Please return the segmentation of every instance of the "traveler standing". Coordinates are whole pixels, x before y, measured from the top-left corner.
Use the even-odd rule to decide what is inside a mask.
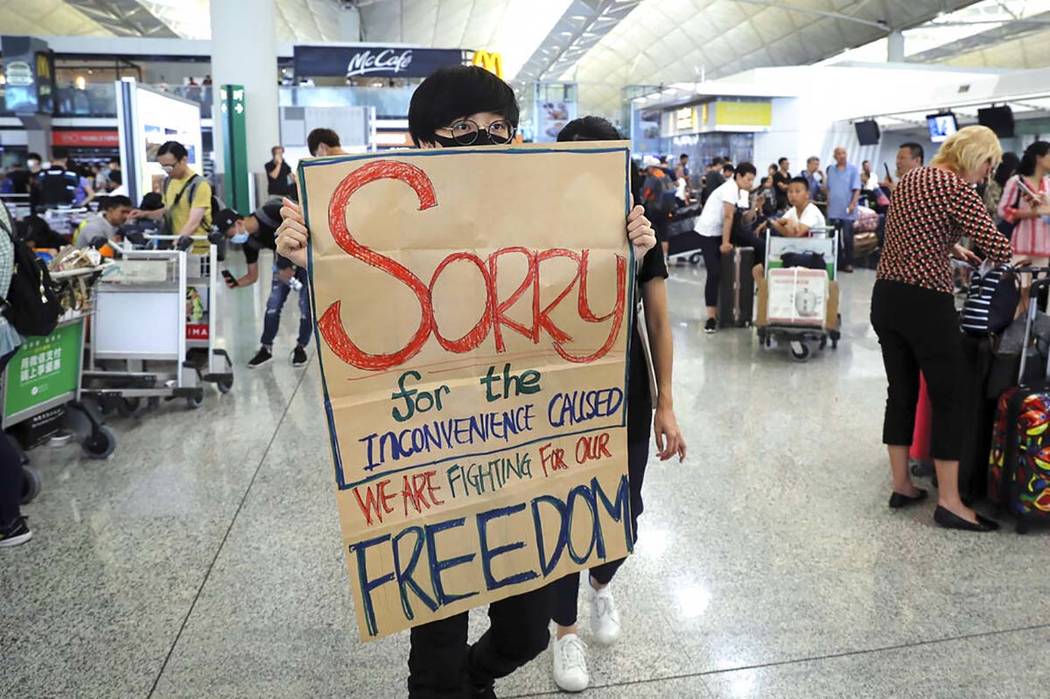
[[[164,208],[148,211],[139,208],[131,212],[131,218],[145,217],[166,222],[163,228],[164,234],[180,237],[208,235],[212,224],[211,200],[212,196],[211,185],[188,166],[188,150],[180,143],[175,141],[167,141],[158,148],[156,159],[166,174],[161,193]]]
[[[773,188],[775,195],[775,208],[776,212],[783,212],[789,207],[788,194],[788,187],[792,177],[789,171],[790,165],[788,158],[783,157],[778,160],[778,169],[772,176]]]
[[[821,199],[821,195],[824,183],[824,178],[823,174],[820,170],[820,159],[816,156],[811,156],[807,161],[806,170],[803,174],[808,184],[809,190],[809,194],[811,201],[815,202]]]
[[[665,258],[669,252],[669,238],[668,233],[669,217],[674,211],[676,203],[675,196],[677,184],[668,174],[658,159],[652,156],[647,156],[642,160],[648,174],[643,182],[641,202],[645,208],[645,215],[651,221]]]
[[[1003,189],[1009,179],[1015,175],[1021,159],[1014,152],[1005,152],[1000,163],[992,177],[988,181],[984,195],[985,205],[993,219],[998,222],[1001,218],[998,213],[998,209],[1003,193]]]
[[[959,245],[960,237],[967,236],[994,262],[1008,262],[1010,255],[1009,243],[995,227],[973,185],[986,180],[1002,153],[996,134],[982,125],[962,128],[944,142],[930,166],[912,170],[899,181],[889,213],[885,241],[871,303],[871,321],[879,339],[889,386],[882,438],[888,449],[893,485],[889,506],[895,510],[924,500],[927,494],[912,483],[908,467],[908,453],[914,431],[920,369],[925,378],[933,412],[931,454],[935,461],[939,491],[935,522],[942,527],[975,531],[991,531],[999,526],[963,504],[957,486],[965,407],[956,394],[963,384],[963,352],[958,315],[954,304],[951,259],[952,255],[977,263],[976,255]]]
[[[309,292],[309,280],[306,268],[296,266],[286,259],[276,255],[275,235],[281,220],[281,203],[276,201],[264,205],[248,216],[243,217],[232,209],[225,209],[218,214],[216,226],[232,243],[241,245],[247,265],[246,274],[239,278],[226,277],[226,286],[232,289],[250,287],[259,279],[258,262],[261,249],[268,249],[275,252],[271,283],[271,289],[265,310],[263,331],[260,341],[260,348],[248,364],[249,369],[259,368],[273,359],[273,345],[279,329],[281,313],[290,293],[294,290],[299,294],[300,321],[296,345],[292,353],[291,362],[293,367],[305,366],[308,358],[306,352],[313,329]]]
[[[726,181],[722,173],[723,158],[719,157],[715,157],[707,168],[705,173],[701,198],[701,203],[705,204],[710,195]]]
[[[707,317],[703,330],[709,334],[717,332],[717,310],[721,268],[721,255],[732,252],[734,239],[739,238],[738,226],[734,225],[739,208],[749,209],[748,197],[756,175],[755,166],[749,163],[741,163],[735,170],[735,174],[711,194],[702,210],[695,229],[700,236],[700,244],[706,270],[705,290],[704,294]],[[762,259],[759,255],[756,247],[756,259]]]
[[[29,541],[33,535],[21,513],[20,506],[23,487],[23,468],[20,456],[5,432],[0,431],[0,548],[15,546]],[[4,204],[0,201],[0,299],[6,298],[14,271],[13,223]],[[10,324],[4,315],[0,312],[0,377],[22,342],[22,338]]]
[[[548,646],[553,594],[551,585],[489,604],[490,627],[474,645],[468,645],[468,613],[463,613],[411,628],[408,687],[410,699],[429,697],[494,697],[494,680],[508,675],[540,654]],[[479,67],[458,66],[438,70],[422,82],[413,95],[409,110],[409,130],[417,147],[430,148],[511,143],[517,128],[519,111],[512,88],[493,74]],[[285,199],[277,241],[278,253],[298,266],[306,267],[308,233],[300,206]],[[639,205],[634,207],[627,218],[626,234],[640,259],[656,244],[655,236]]]
[[[654,248],[643,256],[636,275],[647,332],[644,339],[635,323],[628,360],[627,401],[627,456],[633,541],[637,543],[638,517],[644,511],[641,491],[649,455],[651,432],[655,431],[660,460],[665,461],[677,454],[681,462],[686,454],[686,446],[674,413],[672,394],[673,343],[667,303],[666,280],[668,273],[664,258]],[[552,646],[553,674],[556,684],[565,691],[578,692],[586,689],[590,681],[586,660],[586,647],[578,635],[577,620],[581,573],[572,573],[553,584],[555,636]],[[591,604],[591,626],[594,638],[605,646],[614,642],[620,637],[621,622],[609,584],[625,559],[620,559],[590,569],[587,591]],[[584,141],[621,140],[622,136],[608,121],[595,117],[587,117],[568,123],[559,134],[558,141]],[[651,386],[647,357],[651,357],[656,386]],[[653,405],[651,389],[655,389],[657,404]]]
[[[74,204],[80,184],[80,177],[69,163],[65,150],[56,149],[49,168],[40,173],[37,179],[39,190],[39,204],[46,207],[61,206],[69,206]]]
[[[1017,175],[1007,180],[998,208],[1000,217],[1015,224],[1011,240],[1015,262],[1026,262],[1031,265],[1044,267],[1050,265],[1050,225],[1044,222],[1022,187],[1022,183],[1033,193],[1039,195],[1050,193],[1050,141],[1036,141],[1026,149],[1018,167]]]
[[[896,177],[899,179],[912,170],[924,166],[924,149],[920,144],[908,142],[901,145],[897,151],[895,163]],[[897,186],[897,181],[888,176],[879,184],[892,196]]]
[[[284,148],[278,144],[271,149],[272,159],[263,166],[267,176],[267,193],[271,196],[287,196],[294,199],[296,195],[296,189],[292,171],[290,167],[284,159]]]
[[[826,174],[827,210],[827,217],[830,223],[840,228],[842,235],[839,259],[840,270],[844,272],[853,272],[854,233],[853,228],[861,187],[860,175],[857,167],[847,162],[847,150],[840,146],[834,149],[835,164],[829,167]]]

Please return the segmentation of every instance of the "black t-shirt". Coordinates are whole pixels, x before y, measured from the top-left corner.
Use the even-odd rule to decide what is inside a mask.
[[[62,167],[54,167],[39,174],[40,203],[44,205],[51,205],[74,204],[76,192],[79,185],[79,177],[73,172],[69,171]]]
[[[257,263],[260,251],[265,248],[276,252],[275,234],[281,220],[280,212],[281,206],[280,202],[267,203],[252,214],[258,222],[258,229],[256,233],[250,235],[248,240],[242,247],[247,263],[252,264]],[[278,266],[282,266],[279,262],[285,258],[277,258]]]
[[[778,211],[782,211],[786,209],[788,205],[788,198],[786,189],[781,191],[780,185],[782,184],[786,187],[792,178],[789,173],[786,174],[779,170],[773,175],[774,190],[776,197],[776,206]]]
[[[628,358],[628,441],[647,440],[652,417],[651,412],[653,408],[651,401],[648,369],[641,337],[635,321]],[[643,285],[654,279],[667,279],[668,273],[661,247],[657,245],[646,254],[636,276],[636,296],[640,303]]]
[[[268,182],[268,195],[289,196],[294,194],[296,190],[291,177],[291,169],[287,162],[282,160],[280,170],[276,178],[271,177],[271,173],[275,167],[275,163],[272,159],[264,166]]]
[[[23,169],[19,168],[8,173],[8,177],[11,181],[12,185],[12,192],[16,194],[29,194],[33,179],[32,172],[27,169]]]
[[[720,186],[725,183],[726,180],[721,171],[713,171],[706,174],[705,179],[705,185],[702,194],[702,203],[706,203],[709,196]]]

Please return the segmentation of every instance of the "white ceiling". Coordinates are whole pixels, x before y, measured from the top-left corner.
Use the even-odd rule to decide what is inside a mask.
[[[654,85],[720,77],[758,66],[810,64],[880,40],[890,28],[907,29],[960,8],[972,6],[975,15],[983,4],[968,0],[643,0],[562,75],[546,75],[545,79],[574,79],[580,83],[581,111],[618,115],[623,85]],[[611,0],[354,0],[360,12],[363,41],[491,50],[503,53],[505,72],[510,79],[546,41],[556,23],[572,14],[572,1],[598,5]],[[3,33],[110,36],[113,32],[75,8],[88,0],[0,0],[0,27]],[[988,67],[1037,67],[1050,64],[1050,32],[1030,25],[1015,38],[1008,29],[996,28],[1004,35],[988,41],[966,38],[959,42],[958,53],[930,58],[945,64]],[[273,0],[278,39],[287,42],[343,41],[340,18],[345,11],[341,0]],[[209,0],[136,0],[177,35],[188,38],[210,38]],[[1015,12],[1026,0],[996,0],[1000,11]],[[90,0],[89,5],[118,7],[129,0]],[[262,9],[266,0],[250,0]],[[962,29],[967,37],[979,31]],[[1033,6],[1047,0],[1027,0]]]

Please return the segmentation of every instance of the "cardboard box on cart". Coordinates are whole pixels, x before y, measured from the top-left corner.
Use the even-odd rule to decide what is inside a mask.
[[[839,300],[839,290],[837,281],[830,280],[827,287],[825,325],[826,330],[838,330]],[[767,278],[760,278],[757,283],[757,301],[756,326],[760,328],[766,327],[770,324],[768,319],[769,285]]]

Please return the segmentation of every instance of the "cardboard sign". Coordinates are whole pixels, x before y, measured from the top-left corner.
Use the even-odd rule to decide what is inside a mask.
[[[556,146],[422,150],[307,160],[299,168],[311,237],[310,276],[342,531],[361,636],[368,640],[544,586],[567,573],[626,556],[632,541],[626,468],[626,349],[630,332],[634,265],[624,231],[628,204],[628,150],[622,142]]]
[[[768,322],[772,324],[784,324],[823,327],[826,318],[827,304],[828,278],[826,271],[794,267],[786,269],[771,269],[768,273]]]

